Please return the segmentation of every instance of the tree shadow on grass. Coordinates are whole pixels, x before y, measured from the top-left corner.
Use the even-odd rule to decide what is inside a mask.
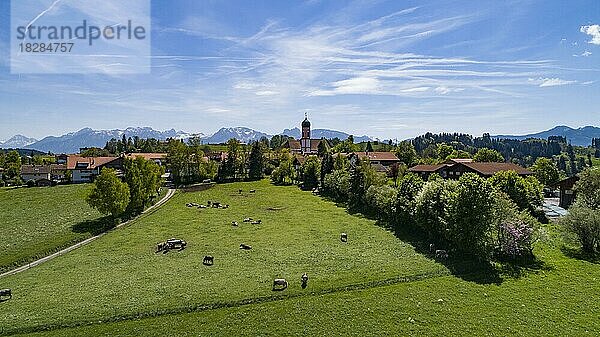
[[[580,248],[571,247],[567,246],[562,246],[561,249],[562,253],[567,257],[588,262],[595,264],[600,264],[600,254],[591,254],[583,252]]]
[[[524,277],[530,273],[534,273],[540,271],[550,271],[554,269],[543,261],[538,259],[534,256],[529,256],[518,260],[504,261],[500,266],[500,271],[502,275],[512,278],[517,279]]]
[[[450,271],[452,275],[457,277],[463,280],[480,284],[501,284],[503,281],[497,269],[490,263],[486,261],[481,261],[473,257],[467,256],[457,256],[450,253],[448,258],[436,258],[434,252],[430,252],[430,242],[426,236],[421,232],[414,228],[408,228],[404,226],[398,226],[391,228],[389,227],[397,238],[412,245],[417,252],[430,258],[444,265]]]
[[[413,246],[417,252],[434,260],[439,263],[443,264],[450,272],[454,276],[466,281],[481,284],[493,284],[500,285],[506,277],[515,278],[519,278],[524,276],[531,272],[535,272],[539,270],[550,270],[551,268],[542,261],[535,259],[535,257],[518,261],[505,261],[498,266],[490,261],[481,260],[469,255],[461,255],[449,254],[449,258],[437,258],[433,252],[430,252],[430,240],[421,232],[411,226],[393,226],[377,220],[376,224],[389,230],[399,239]]]
[[[97,219],[84,221],[76,224],[72,226],[72,231],[76,233],[86,233],[95,236],[114,228],[116,223],[114,219],[110,216],[106,216]]]

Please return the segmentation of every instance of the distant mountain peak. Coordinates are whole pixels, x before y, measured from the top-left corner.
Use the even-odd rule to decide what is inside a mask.
[[[592,138],[600,138],[600,127],[588,126],[581,127],[576,129],[565,125],[560,125],[548,130],[532,134],[522,135],[504,135],[492,136],[498,138],[519,139],[521,140],[529,138],[535,138],[546,139],[551,136],[561,136],[566,138],[571,144],[579,146],[590,146]]]
[[[0,142],[0,148],[22,148],[34,143],[38,141],[34,138],[30,138],[20,134],[18,134],[3,142]]]

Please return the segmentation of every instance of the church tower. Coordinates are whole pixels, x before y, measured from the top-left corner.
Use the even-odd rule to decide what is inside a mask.
[[[305,114],[305,118],[301,125],[302,127],[302,135],[300,140],[301,146],[301,152],[302,154],[306,154],[311,152],[311,142],[310,127],[311,125],[307,118],[306,112]]]

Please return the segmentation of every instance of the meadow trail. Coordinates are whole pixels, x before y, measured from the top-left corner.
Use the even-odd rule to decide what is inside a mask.
[[[175,193],[176,189],[172,189],[170,188],[162,199],[142,212],[141,214],[133,219],[129,220],[118,225],[114,228],[108,231],[104,232],[68,247],[49,255],[12,270],[0,274],[0,278],[12,275],[17,274],[60,256],[92,242],[109,232],[123,227],[139,219],[141,215],[146,215],[150,214],[168,201]]]

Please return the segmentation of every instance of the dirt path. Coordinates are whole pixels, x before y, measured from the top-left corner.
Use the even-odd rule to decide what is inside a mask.
[[[135,218],[122,223],[118,225],[114,228],[108,231],[92,237],[73,245],[63,249],[50,255],[27,264],[17,268],[4,273],[0,274],[0,278],[19,273],[29,269],[43,263],[53,259],[54,258],[65,254],[75,249],[85,245],[103,236],[107,233],[125,226],[139,218],[139,216]],[[174,194],[176,190],[174,189],[169,189],[164,197],[159,201],[155,204],[143,211],[140,215],[146,214],[156,209],[161,206],[169,200]]]

